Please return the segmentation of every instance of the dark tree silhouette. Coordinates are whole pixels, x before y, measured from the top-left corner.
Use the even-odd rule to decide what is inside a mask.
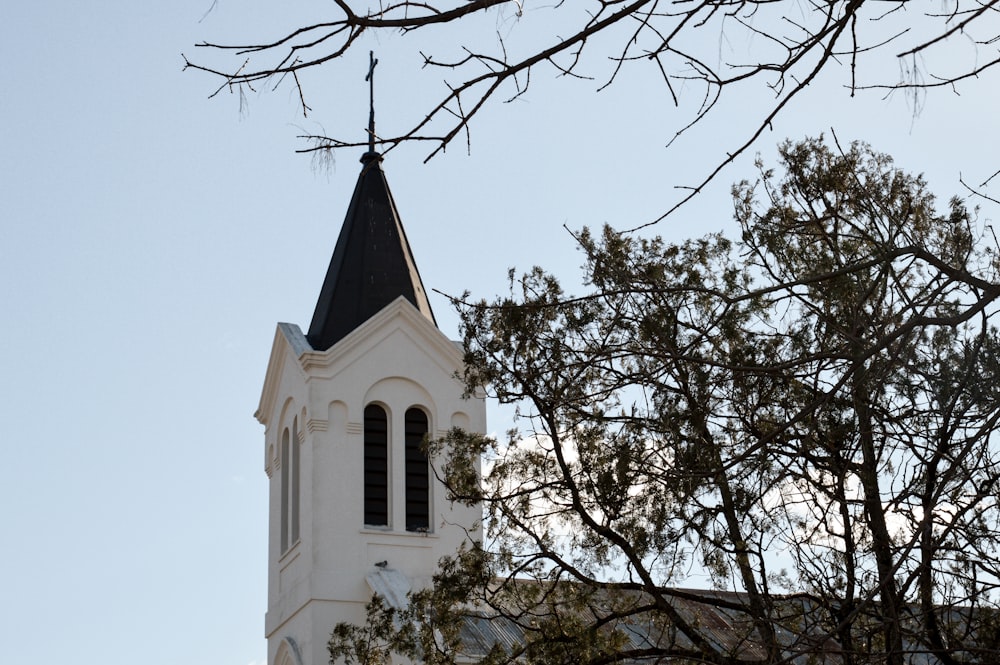
[[[995,69],[1000,60],[1000,0],[968,0],[877,2],[873,0],[834,0],[827,2],[780,0],[586,0],[537,5],[527,0],[449,0],[443,3],[400,1],[370,5],[352,0],[334,0],[329,16],[267,39],[238,45],[198,44],[210,52],[186,61],[184,66],[217,76],[221,90],[251,88],[266,81],[297,86],[304,113],[307,99],[301,74],[310,68],[330,66],[359,45],[359,38],[368,33],[399,33],[419,46],[421,66],[440,69],[444,78],[455,79],[429,108],[414,108],[412,120],[402,133],[375,137],[383,152],[404,141],[429,142],[431,158],[461,136],[488,102],[514,99],[552,75],[594,80],[599,87],[611,86],[623,69],[645,65],[677,103],[681,95],[694,95],[698,102],[674,130],[679,135],[719,108],[740,114],[746,89],[765,87],[773,93],[773,102],[750,122],[748,133],[737,145],[723,146],[716,169],[705,177],[706,183],[738,155],[746,151],[803,90],[827,70],[839,70],[835,80],[849,96],[861,90],[901,91],[919,95],[934,89],[960,90],[973,85],[996,85]],[[311,136],[313,151],[366,145],[365,137]],[[514,46],[497,31],[493,38],[481,39],[483,25],[491,21],[523,29]],[[886,61],[898,61],[899,79],[880,80]]]
[[[456,499],[484,504],[489,543],[444,561],[433,588],[416,593],[403,613],[374,604],[367,627],[339,626],[331,643],[332,655],[363,663],[370,649],[416,655],[430,663],[452,663],[469,655],[462,627],[485,619],[519,640],[473,656],[487,663],[693,662],[726,664],[831,662],[848,664],[995,663],[1000,659],[1000,443],[1000,338],[993,324],[1000,292],[996,243],[957,198],[939,208],[923,181],[893,168],[890,159],[858,144],[840,153],[815,140],[781,147],[781,166],[733,188],[740,239],[714,235],[676,245],[612,231],[579,235],[590,290],[575,298],[563,292],[556,278],[538,269],[513,280],[510,297],[462,304],[468,387],[485,386],[492,399],[519,406],[518,428],[501,441],[454,432],[434,452],[452,451],[441,473]],[[710,575],[718,592],[690,592],[692,572]],[[486,471],[481,482],[476,466],[484,455]]]

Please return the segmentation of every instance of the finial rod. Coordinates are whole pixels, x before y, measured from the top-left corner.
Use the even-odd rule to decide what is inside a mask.
[[[370,50],[370,60],[369,69],[365,79],[370,85],[370,108],[368,134],[369,134],[369,145],[368,149],[369,153],[375,153],[375,121],[374,98],[374,73],[375,67],[378,63],[378,60],[374,58],[374,53]]]

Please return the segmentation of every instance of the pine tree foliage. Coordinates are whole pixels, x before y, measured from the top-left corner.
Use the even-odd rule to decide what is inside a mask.
[[[990,663],[1000,661],[1000,446],[995,433],[1000,415],[1000,338],[993,324],[1000,288],[995,237],[959,199],[939,203],[922,179],[895,168],[891,159],[857,143],[842,151],[819,139],[782,145],[779,165],[732,187],[740,238],[711,235],[677,244],[612,231],[579,233],[588,287],[583,295],[569,296],[554,276],[538,268],[511,278],[511,292],[501,299],[461,303],[468,385],[519,409],[515,428],[498,440],[455,431],[430,446],[451,456],[439,471],[455,500],[483,504],[488,542],[444,560],[433,587],[413,594],[410,606],[388,621],[376,603],[369,628],[337,627],[330,654],[349,663],[382,662],[383,648],[359,649],[372,625],[383,630],[373,644],[436,664],[463,660],[463,625],[492,620],[500,633],[518,636],[476,655],[484,663],[698,662],[703,663]],[[709,615],[725,617],[724,636],[706,621]]]

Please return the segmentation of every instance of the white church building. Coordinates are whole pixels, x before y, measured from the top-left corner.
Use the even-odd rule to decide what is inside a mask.
[[[336,622],[362,623],[371,594],[392,595],[427,584],[441,556],[455,552],[462,542],[480,539],[481,510],[448,502],[420,447],[426,434],[436,438],[454,426],[485,433],[485,405],[481,398],[464,399],[460,373],[463,353],[437,327],[377,153],[370,149],[362,158],[362,167],[307,334],[294,324],[278,323],[256,417],[265,428],[265,468],[269,479],[268,604],[265,622],[269,665],[322,665],[328,662],[327,643]]]

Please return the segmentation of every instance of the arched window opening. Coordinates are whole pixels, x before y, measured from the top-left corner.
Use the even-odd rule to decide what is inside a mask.
[[[368,405],[364,412],[364,524],[372,526],[389,526],[388,476],[388,423],[385,409],[376,405]]]
[[[301,657],[298,646],[291,637],[286,637],[282,639],[274,660],[276,665],[301,665]]]
[[[281,494],[280,547],[282,554],[299,540],[300,488],[300,446],[298,442],[297,421],[290,430],[286,428],[282,433],[280,454],[281,474]]]
[[[281,503],[280,510],[281,517],[280,522],[280,550],[283,554],[289,547],[289,494],[288,490],[290,479],[291,464],[290,459],[290,442],[289,431],[287,427],[282,433],[280,455],[280,465],[281,469],[280,480]]]
[[[422,410],[413,407],[405,413],[405,497],[406,531],[428,531],[430,525],[429,516],[430,512],[429,497],[429,467],[428,460],[421,448],[428,431],[428,418]]]
[[[300,461],[301,447],[296,419],[293,423],[291,442],[291,460],[292,464],[291,475],[291,481],[289,487],[291,509],[290,514],[290,546],[298,542],[300,535],[299,523],[300,519]]]

